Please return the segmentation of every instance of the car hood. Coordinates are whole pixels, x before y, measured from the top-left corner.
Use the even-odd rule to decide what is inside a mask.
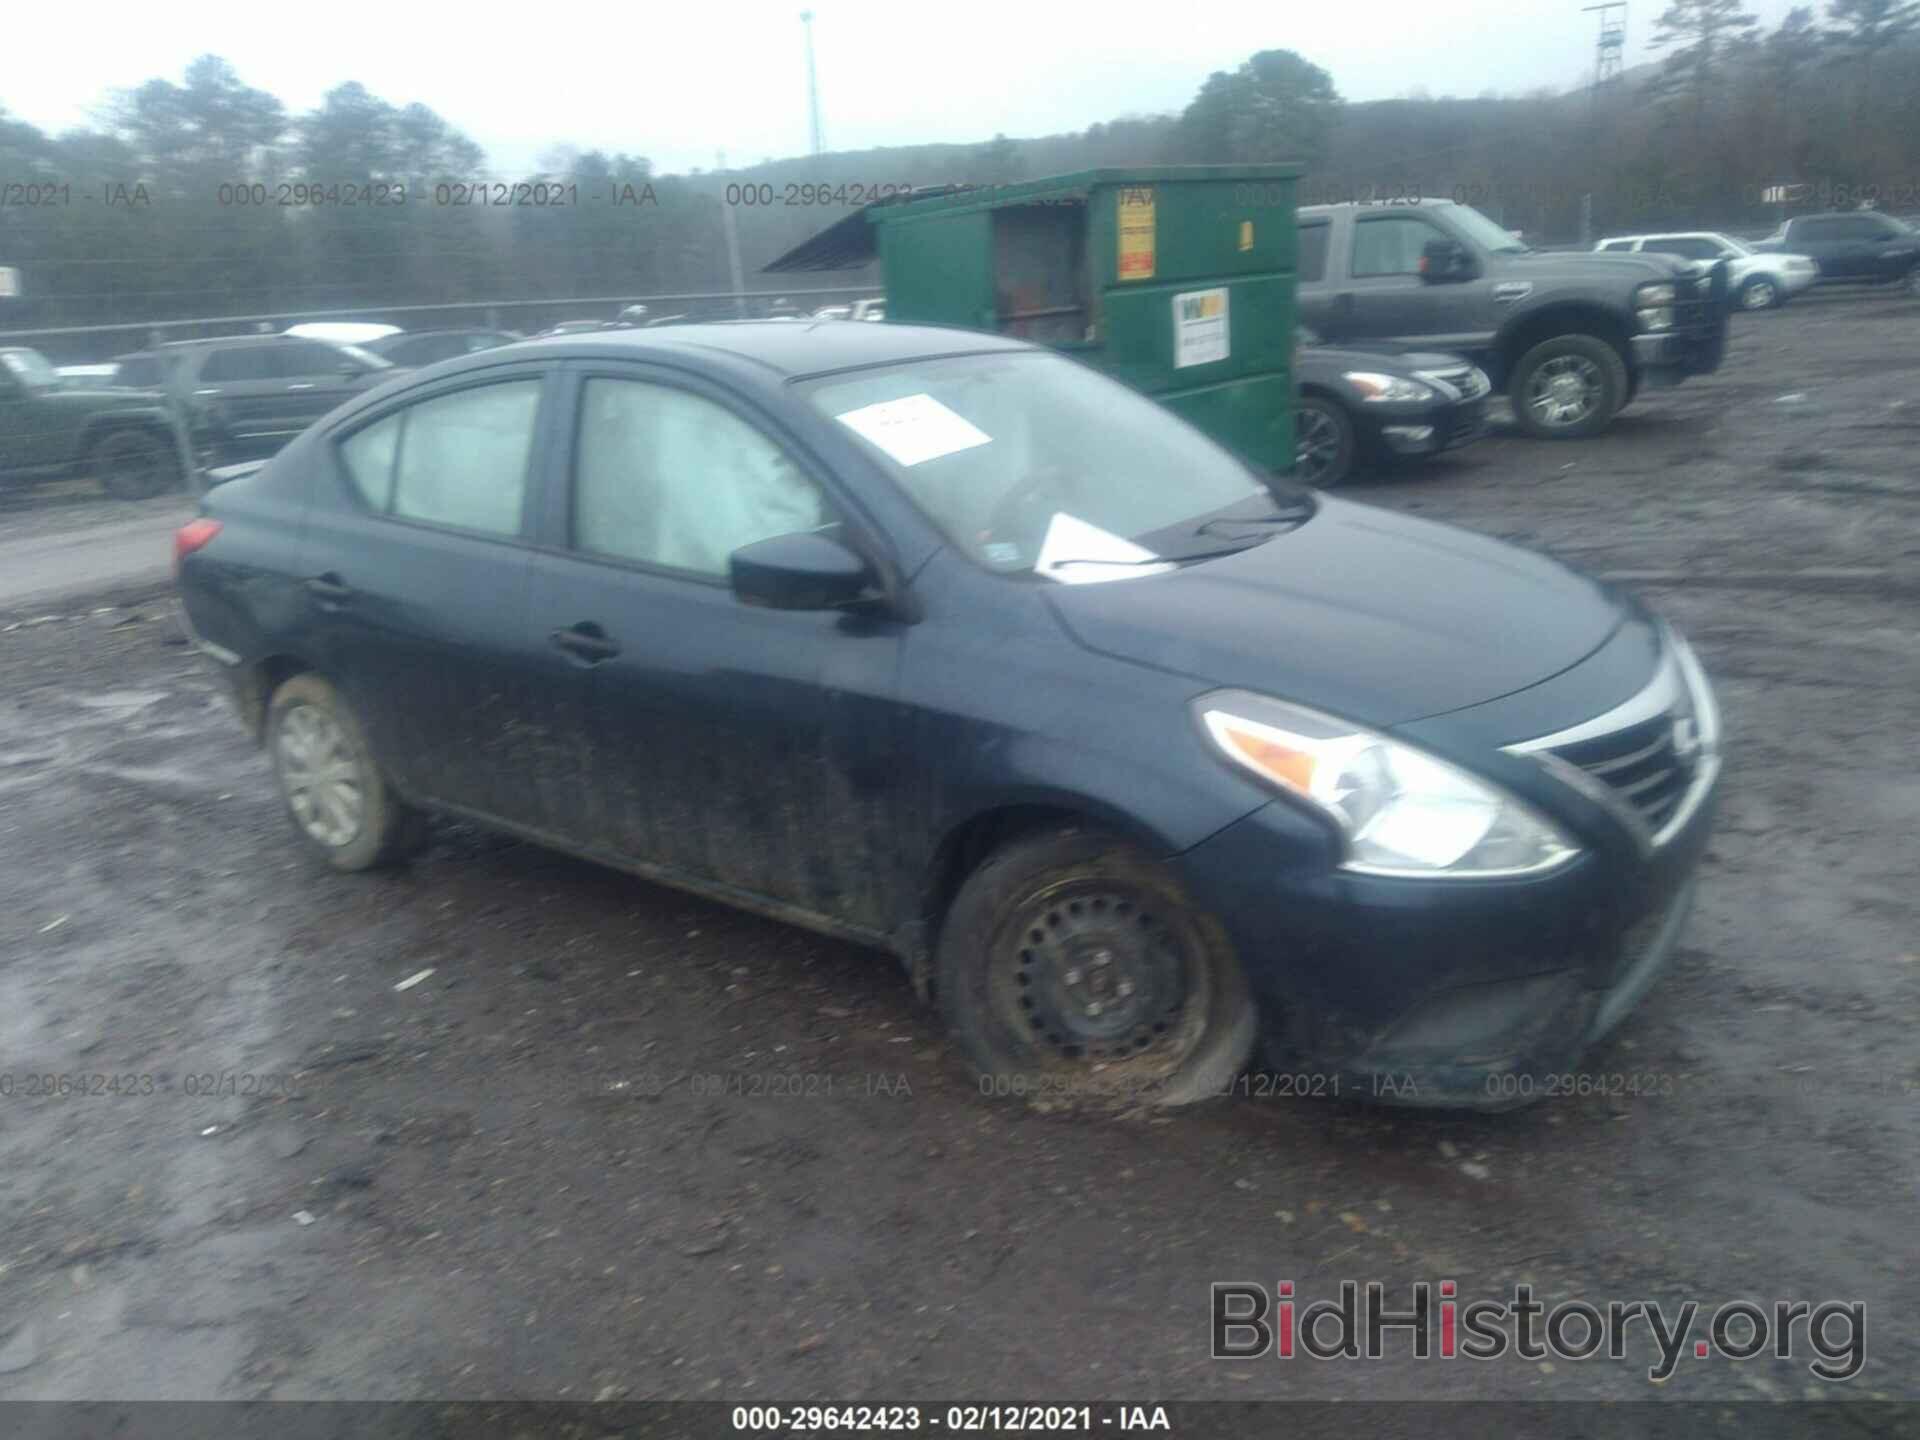
[[[1045,598],[1073,638],[1093,651],[1192,677],[1203,684],[1254,690],[1382,728],[1481,704],[1546,681],[1600,649],[1628,613],[1609,588],[1535,552],[1451,527],[1324,497],[1309,522],[1238,554],[1135,580],[1050,586]]]
[[[1369,341],[1369,349],[1352,349],[1329,345],[1304,346],[1299,353],[1299,370],[1302,376],[1333,374],[1354,370],[1366,370],[1400,376],[1412,375],[1416,372],[1455,369],[1470,363],[1464,357],[1449,353],[1398,348],[1389,342],[1382,342],[1376,347]]]
[[[1667,255],[1632,252],[1533,252],[1504,257],[1517,276],[1537,273],[1544,279],[1604,279],[1636,271],[1652,279],[1666,279],[1704,267],[1705,262],[1694,262]]]

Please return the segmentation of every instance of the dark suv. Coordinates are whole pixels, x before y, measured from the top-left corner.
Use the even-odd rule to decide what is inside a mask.
[[[72,382],[62,377],[40,352],[24,347],[0,348],[0,485],[91,475],[109,495],[124,499],[144,498],[179,485],[180,471],[177,446],[162,397],[154,392]]]
[[[404,372],[386,359],[358,347],[295,337],[269,335],[177,342],[161,346],[168,390],[187,412],[196,463],[203,469],[272,455],[315,420],[349,398]]]
[[[1819,264],[1818,283],[1899,283],[1920,295],[1920,231],[1889,215],[1863,211],[1809,215],[1791,218],[1775,234],[1753,246],[1756,251],[1786,251],[1811,257]]]

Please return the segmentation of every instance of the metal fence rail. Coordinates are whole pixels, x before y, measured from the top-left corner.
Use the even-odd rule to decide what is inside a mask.
[[[618,307],[644,303],[657,315],[683,314],[690,319],[756,318],[782,297],[808,309],[878,293],[878,284],[866,285],[736,293],[731,291],[459,302],[410,305],[368,305],[348,308],[134,321],[118,324],[0,330],[0,345],[52,340],[48,355],[59,363],[86,363],[71,356],[78,352],[102,357],[171,340],[206,338],[252,330],[278,330],[307,321],[403,323],[401,317],[423,317],[432,323],[407,329],[476,326],[499,329],[510,315],[516,328],[532,330],[566,319],[612,319]]]

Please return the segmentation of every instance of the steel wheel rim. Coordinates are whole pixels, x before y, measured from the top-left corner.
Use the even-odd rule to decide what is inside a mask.
[[[297,823],[311,838],[332,849],[348,845],[360,833],[365,813],[365,788],[360,766],[343,725],[331,714],[313,705],[298,705],[283,713],[276,738],[276,756],[283,787]]]
[[[1754,281],[1742,290],[1742,297],[1745,308],[1752,309],[1768,308],[1774,303],[1775,291],[1771,283],[1764,281]]]
[[[1212,997],[1196,935],[1183,913],[1135,887],[1111,881],[1090,881],[1046,893],[1020,908],[1018,928],[1005,930],[991,957],[990,986],[994,1008],[1043,1069],[1113,1069],[1137,1078],[1169,1076],[1190,1055],[1205,1030]]]
[[[1338,431],[1331,417],[1317,408],[1303,408],[1296,414],[1296,469],[1311,483],[1332,470],[1337,462],[1340,447]]]
[[[1561,355],[1544,362],[1534,372],[1528,384],[1528,405],[1540,423],[1556,428],[1571,426],[1589,418],[1597,409],[1602,388],[1600,368],[1591,360],[1579,355]]]

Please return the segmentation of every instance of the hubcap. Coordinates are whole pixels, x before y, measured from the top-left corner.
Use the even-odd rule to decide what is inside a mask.
[[[1045,903],[1022,934],[1011,967],[1011,995],[1021,1028],[1034,1045],[1065,1059],[1116,1060],[1138,1056],[1175,1032],[1188,996],[1189,976],[1184,941],[1148,907],[1127,894],[1114,891],[1091,891]]]
[[[310,837],[333,849],[350,843],[360,833],[365,805],[363,778],[344,729],[333,715],[309,704],[290,708],[282,717],[276,747],[282,784],[296,819]]]
[[[1602,379],[1598,365],[1582,356],[1564,355],[1548,360],[1536,370],[1529,383],[1528,402],[1535,416],[1546,425],[1560,427],[1576,424],[1588,418],[1597,408],[1602,390]]]
[[[1309,485],[1331,471],[1337,462],[1339,450],[1338,430],[1331,418],[1318,409],[1301,409],[1296,414],[1296,470]]]
[[[1767,308],[1774,302],[1774,290],[1771,284],[1761,281],[1749,285],[1743,293],[1746,307],[1750,309]]]

